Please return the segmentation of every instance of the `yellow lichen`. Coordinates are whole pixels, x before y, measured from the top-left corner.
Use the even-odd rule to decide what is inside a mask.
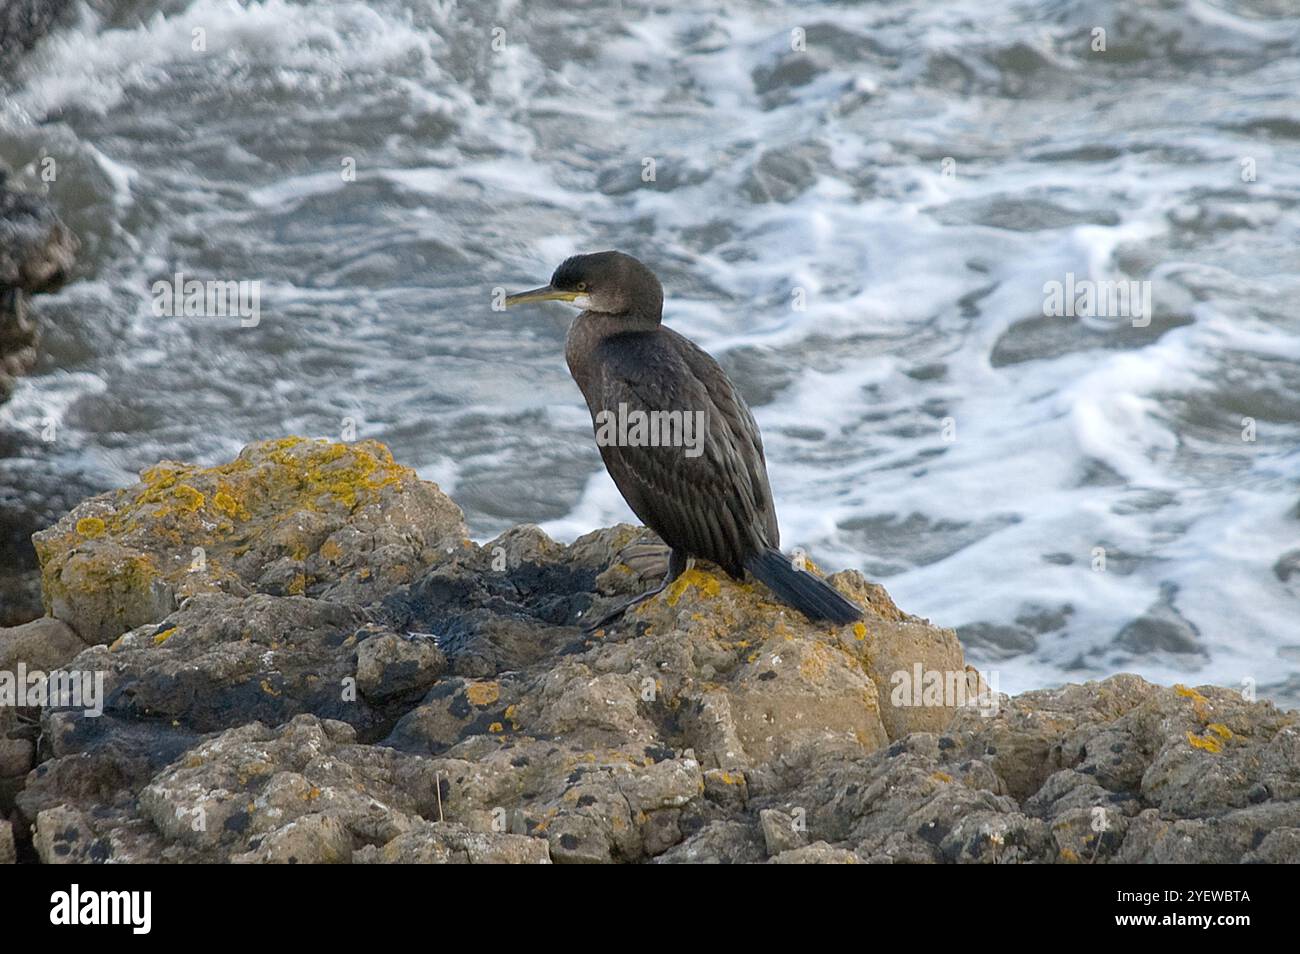
[[[865,624],[861,622],[857,622],[853,626],[854,635],[857,640],[866,640],[867,632]]]
[[[1227,726],[1220,723],[1211,723],[1205,727],[1225,740],[1231,739],[1233,735],[1232,731]]]
[[[182,483],[172,490],[172,496],[176,498],[187,511],[196,512],[204,506],[206,499],[203,494],[193,487]]]
[[[682,573],[673,583],[670,587],[666,598],[669,606],[675,606],[688,587],[695,587],[703,596],[712,597],[719,595],[720,585],[717,579],[711,575],[695,568],[691,568]]]
[[[504,727],[502,723],[498,722],[494,722],[489,725],[489,732],[496,733],[500,733],[504,731]]]
[[[154,636],[153,641],[155,645],[162,645],[170,639],[177,631],[178,627],[172,627]]]
[[[800,660],[799,669],[801,677],[807,682],[817,682],[825,678],[835,657],[833,651],[823,643],[810,643],[807,654]]]
[[[243,511],[237,499],[229,493],[220,489],[212,498],[212,504],[215,509],[232,517],[247,519],[247,512]]]
[[[79,520],[76,525],[76,532],[82,536],[92,539],[99,536],[105,531],[106,527],[105,521],[98,517],[87,517]]]
[[[167,462],[162,462],[141,472],[141,480],[146,486],[145,497],[151,492],[169,489],[175,485],[179,469]]]
[[[1216,755],[1222,751],[1222,743],[1216,739],[1207,737],[1198,736],[1188,730],[1187,737],[1190,744],[1195,747],[1209,752]]]
[[[482,682],[470,684],[466,688],[466,695],[472,705],[482,707],[495,703],[499,698],[500,693],[498,684],[494,682]]]
[[[1203,722],[1208,722],[1210,717],[1210,702],[1206,697],[1197,691],[1180,684],[1175,684],[1173,688],[1178,695],[1191,701],[1194,715]]]

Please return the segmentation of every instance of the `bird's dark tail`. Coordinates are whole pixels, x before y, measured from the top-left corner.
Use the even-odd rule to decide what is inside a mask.
[[[781,601],[801,611],[805,616],[814,621],[826,620],[839,625],[862,619],[863,612],[827,582],[809,571],[797,569],[789,558],[774,548],[769,548],[747,558],[745,568],[774,592]]]

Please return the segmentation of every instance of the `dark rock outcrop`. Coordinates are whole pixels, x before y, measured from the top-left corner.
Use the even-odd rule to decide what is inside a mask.
[[[68,280],[80,242],[61,221],[47,202],[41,197],[5,188],[5,175],[0,171],[0,404],[12,393],[14,379],[29,371],[37,360],[38,328],[28,315],[27,295],[55,290]],[[0,33],[0,54],[3,46],[3,33]]]
[[[52,291],[68,280],[80,243],[43,198],[5,188],[5,171],[0,168],[0,405],[10,398],[18,378],[30,371],[39,358],[40,327],[30,313],[28,297],[33,294]],[[28,621],[39,613],[39,585],[33,553],[27,539],[34,527],[31,518],[32,505],[21,488],[7,486],[6,480],[0,480],[0,626]],[[7,62],[6,27],[22,4],[0,4],[0,62]],[[0,435],[0,458],[13,454],[16,435]]]
[[[0,70],[17,60],[19,55],[32,49],[36,43],[55,27],[69,22],[76,6],[75,0],[6,0],[0,7]]]

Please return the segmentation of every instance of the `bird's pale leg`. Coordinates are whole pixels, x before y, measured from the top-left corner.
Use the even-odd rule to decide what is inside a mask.
[[[625,601],[597,621],[584,625],[584,631],[590,633],[607,626],[618,620],[628,611],[643,602],[657,595],[673,582],[684,572],[693,565],[694,558],[687,555],[682,551],[674,549],[671,553],[667,572],[659,585],[653,589]]]

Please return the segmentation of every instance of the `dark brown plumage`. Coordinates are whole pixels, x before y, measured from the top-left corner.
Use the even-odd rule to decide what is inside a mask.
[[[748,407],[716,361],[696,344],[661,323],[663,295],[659,280],[641,262],[618,251],[573,256],[558,267],[549,285],[508,298],[507,304],[563,299],[584,307],[570,328],[566,342],[567,364],[586,400],[597,431],[599,449],[607,469],[632,511],[673,549],[665,585],[682,573],[693,556],[709,560],[739,580],[747,570],[768,585],[780,598],[812,619],[844,623],[860,618],[862,612],[819,577],[795,567],[779,551],[779,529],[767,475],[761,435]],[[602,422],[625,412],[681,412],[702,423],[699,446],[648,446],[637,442],[600,440]]]

